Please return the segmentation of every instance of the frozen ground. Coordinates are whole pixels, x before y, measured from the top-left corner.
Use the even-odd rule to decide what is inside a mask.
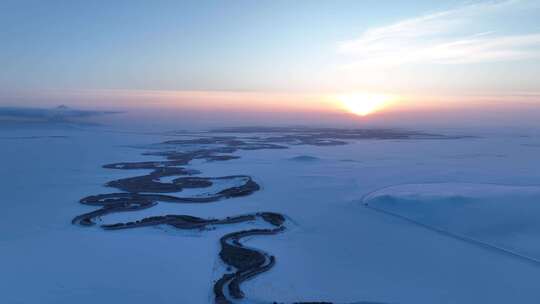
[[[540,258],[536,237],[540,234],[538,199],[540,195],[540,137],[534,133],[511,133],[494,131],[475,138],[447,140],[364,140],[341,146],[297,146],[284,150],[237,151],[241,158],[222,162],[196,162],[191,164],[207,176],[250,174],[263,188],[250,196],[200,205],[163,203],[144,211],[104,216],[103,223],[168,213],[218,217],[262,211],[285,213],[293,224],[282,234],[252,238],[246,244],[272,253],[278,260],[273,269],[244,284],[243,290],[252,302],[334,301],[341,304],[367,301],[396,303],[538,303],[540,267],[537,263],[454,237],[460,235],[536,258]],[[175,138],[158,134],[110,132],[98,127],[39,126],[30,127],[0,127],[2,200],[0,247],[0,303],[208,303],[212,302],[211,287],[220,263],[217,257],[219,236],[236,228],[225,227],[209,231],[179,231],[157,227],[120,231],[105,231],[95,227],[87,228],[71,225],[73,216],[93,209],[77,203],[83,196],[116,191],[102,186],[110,180],[142,174],[148,170],[103,170],[102,165],[115,162],[156,160],[140,154],[146,150],[134,148]],[[429,227],[450,232],[445,235]]]
[[[394,186],[375,191],[365,197],[364,203],[371,208],[411,221],[427,228],[495,250],[535,263],[540,264],[540,222],[538,218],[540,211],[540,186],[514,186],[491,184],[459,183],[436,183],[434,184],[410,184]]]

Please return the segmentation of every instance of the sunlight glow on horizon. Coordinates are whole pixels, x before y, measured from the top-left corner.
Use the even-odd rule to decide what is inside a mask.
[[[342,94],[335,99],[340,103],[342,108],[348,112],[352,113],[359,116],[366,116],[382,110],[388,107],[398,99],[394,96],[381,94],[359,93]]]

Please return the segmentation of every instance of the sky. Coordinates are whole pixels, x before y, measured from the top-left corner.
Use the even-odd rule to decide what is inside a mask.
[[[292,111],[353,112],[357,114],[412,111],[461,111],[465,109],[536,109],[540,102],[540,0],[458,1],[162,1],[47,1],[1,0],[0,9],[0,105],[19,106],[51,106],[59,103],[85,107],[129,107],[261,111],[283,113]],[[384,99],[383,104],[371,105]]]

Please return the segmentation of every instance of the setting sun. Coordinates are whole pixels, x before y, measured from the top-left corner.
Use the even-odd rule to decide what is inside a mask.
[[[347,94],[338,96],[337,99],[341,104],[344,109],[349,112],[361,116],[365,116],[381,110],[385,108],[395,101],[395,97],[388,95],[376,94],[356,93],[351,94]]]

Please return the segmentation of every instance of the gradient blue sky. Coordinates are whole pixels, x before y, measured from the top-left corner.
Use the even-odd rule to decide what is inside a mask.
[[[0,8],[0,103],[10,103],[14,92],[30,95],[37,90],[72,90],[95,91],[105,90],[212,91],[299,92],[320,95],[353,91],[379,92],[428,98],[432,96],[503,96],[505,100],[518,96],[536,99],[540,89],[540,0],[476,1],[165,1],[49,1],[1,0]]]

